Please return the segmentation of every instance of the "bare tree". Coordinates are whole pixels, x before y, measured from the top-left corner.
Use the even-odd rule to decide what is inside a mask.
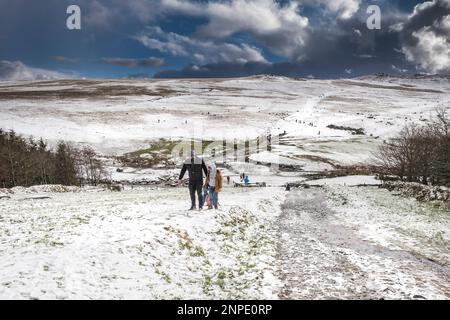
[[[436,116],[429,126],[430,133],[433,137],[433,141],[435,148],[435,152],[433,160],[431,164],[433,175],[433,179],[438,180],[435,182],[446,183],[450,180],[450,115],[445,107],[442,107],[437,110]]]
[[[92,185],[96,185],[106,178],[107,174],[105,169],[102,163],[94,149],[86,145],[81,151],[80,156],[80,172],[83,180]]]
[[[445,109],[438,109],[435,116],[427,126],[407,125],[396,137],[384,142],[379,148],[376,156],[380,168],[380,172],[383,176],[390,175],[396,176],[403,180],[410,182],[419,182],[425,184],[429,183],[436,184],[434,183],[448,184],[450,179],[450,162],[449,164],[450,152],[449,121],[448,114]]]
[[[72,147],[68,144],[62,141],[58,143],[55,156],[55,164],[54,171],[55,183],[65,185],[79,185],[79,180],[76,168],[76,153]]]
[[[0,187],[28,186],[38,184],[52,184],[77,185],[82,181],[91,184],[96,185],[103,180],[106,180],[106,172],[99,157],[92,148],[86,147],[80,150],[69,144],[63,141],[59,142],[54,152],[48,149],[46,144],[41,138],[38,142],[32,138],[25,139],[24,137],[18,135],[13,131],[6,132],[0,129]]]

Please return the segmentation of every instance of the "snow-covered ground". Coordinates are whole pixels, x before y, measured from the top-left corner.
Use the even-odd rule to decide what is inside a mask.
[[[280,297],[291,299],[450,299],[450,212],[435,207],[431,204],[418,203],[415,199],[407,199],[396,196],[386,190],[375,187],[350,187],[331,183],[324,188],[315,188],[295,190],[289,194],[283,206],[283,212],[279,219],[280,232],[279,259],[281,263],[281,270],[280,274],[283,284]]]
[[[450,213],[432,204],[420,203],[413,199],[403,198],[378,187],[353,187],[330,181],[323,187],[296,189],[288,193],[279,187],[259,188],[225,188],[220,195],[220,210],[186,211],[189,205],[187,188],[127,188],[122,192],[113,192],[97,188],[84,189],[51,187],[18,188],[0,191],[9,197],[0,199],[0,298],[17,299],[201,299],[205,298],[228,299],[321,299],[325,298],[378,299],[450,299]]]
[[[426,79],[416,79],[367,77],[362,79],[342,80],[305,80],[280,77],[259,76],[236,79],[142,80],[72,80],[0,83],[0,128],[13,129],[20,133],[44,138],[54,143],[60,139],[91,145],[105,155],[117,155],[147,147],[151,142],[163,138],[182,140],[191,137],[208,140],[226,139],[230,141],[263,136],[268,132],[285,134],[273,151],[276,155],[289,159],[308,170],[330,168],[330,163],[343,165],[370,162],[373,151],[380,142],[396,133],[407,123],[425,121],[436,107],[450,104],[450,82],[446,78]],[[350,131],[328,128],[329,124],[364,129],[365,135],[352,135]],[[258,155],[258,161],[274,158],[272,154]]]
[[[347,80],[309,80],[259,76],[239,79],[169,80],[70,80],[0,83],[0,128],[12,129],[21,134],[44,138],[53,145],[60,139],[92,146],[103,155],[107,170],[113,181],[125,185],[125,191],[113,192],[99,188],[44,186],[26,188],[0,189],[0,298],[36,299],[225,298],[269,299],[276,298],[356,298],[450,299],[450,213],[436,203],[422,203],[374,186],[379,183],[374,177],[360,175],[308,181],[305,173],[330,171],[340,166],[370,163],[376,146],[399,131],[406,123],[424,123],[435,108],[450,104],[450,84],[447,78],[422,77],[418,79],[375,77]],[[205,139],[211,141],[255,139],[270,132],[276,138],[271,150],[249,154],[250,164],[238,159],[219,166],[223,175],[238,183],[240,173],[248,173],[251,182],[266,182],[268,188],[233,188],[228,183],[220,194],[220,210],[189,211],[188,191],[184,188],[138,187],[132,185],[176,180],[179,167],[132,168],[112,156],[145,149],[145,156],[164,151],[151,149],[159,142]],[[308,183],[309,188],[285,191],[284,184]],[[363,129],[364,134],[354,135],[348,128]],[[275,162],[287,170],[278,170],[268,165]]]
[[[228,188],[220,196],[221,210],[186,211],[190,204],[187,188],[156,189],[152,188],[135,188],[116,193],[99,189],[64,193],[42,192],[38,188],[34,190],[17,190],[9,195],[11,199],[0,199],[0,299],[188,299],[215,298],[220,299],[251,298],[277,298],[277,284],[275,259],[277,238],[274,224],[279,213],[284,194],[283,190],[274,188],[247,190]]]

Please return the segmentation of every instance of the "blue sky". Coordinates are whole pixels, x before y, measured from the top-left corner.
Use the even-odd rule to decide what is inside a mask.
[[[213,0],[209,1],[179,0],[42,0],[38,1],[20,0],[0,0],[0,80],[20,74],[17,70],[26,70],[30,74],[52,74],[92,78],[102,78],[138,76],[175,77],[203,77],[244,76],[263,73],[291,76],[326,78],[335,78],[382,72],[394,74],[433,73],[448,73],[450,69],[450,0],[417,1],[359,0]],[[66,7],[76,3],[81,9],[82,30],[67,30],[66,25]],[[376,4],[381,8],[381,30],[369,30],[366,25],[368,6]]]

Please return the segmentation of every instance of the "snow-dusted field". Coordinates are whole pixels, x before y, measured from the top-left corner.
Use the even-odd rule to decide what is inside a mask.
[[[383,77],[368,77],[363,79],[341,80],[308,80],[277,77],[258,76],[249,78],[233,79],[142,80],[76,80],[0,83],[0,128],[13,129],[19,133],[43,137],[53,143],[60,139],[91,145],[106,155],[119,154],[148,147],[151,142],[162,138],[181,139],[192,137],[209,140],[236,139],[254,138],[269,132],[286,134],[272,152],[310,170],[330,169],[330,164],[354,164],[371,161],[371,153],[382,140],[395,134],[407,123],[424,121],[436,107],[450,104],[450,82],[445,78],[407,79]],[[365,135],[353,135],[348,131],[328,128],[329,124],[364,129]],[[272,158],[269,153],[253,160],[258,161]]]
[[[315,187],[287,192],[280,188],[226,188],[220,195],[221,210],[187,211],[188,197],[186,188],[138,188],[115,192],[94,188],[83,190],[72,188],[64,191],[53,187],[17,188],[0,202],[0,298],[17,299],[202,299],[207,298],[224,299],[321,299],[325,298],[378,299],[450,299],[450,213],[431,204],[422,204],[412,199],[402,198],[378,187],[354,187],[330,183],[323,188]]]
[[[186,188],[163,189],[139,188],[118,193],[94,189],[89,191],[58,193],[16,191],[9,200],[0,200],[0,299],[154,299],[251,298],[260,299],[277,297],[277,285],[275,256],[277,240],[275,223],[284,195],[282,190],[269,188],[249,191],[227,188],[220,200],[223,205],[220,210],[186,211],[190,205]],[[51,199],[32,199],[44,196]]]
[[[123,192],[113,192],[99,188],[84,189],[49,186],[0,190],[0,298],[17,299],[166,299],[217,298],[244,299],[355,298],[450,299],[450,213],[435,203],[421,203],[374,186],[380,183],[372,176],[349,176],[305,182],[305,173],[332,170],[339,166],[372,163],[372,153],[379,143],[397,133],[406,123],[424,123],[436,107],[450,105],[450,84],[447,78],[422,78],[416,79],[375,77],[347,80],[309,80],[260,76],[240,79],[168,80],[74,80],[0,83],[0,128],[13,129],[21,134],[45,138],[52,146],[60,139],[92,146],[103,155],[109,173],[113,181],[127,184]],[[220,194],[220,210],[188,212],[189,196],[186,188],[129,187],[134,183],[147,184],[176,178],[180,168],[135,168],[119,164],[112,156],[149,148],[157,141],[180,141],[192,137],[211,141],[252,139],[269,133],[282,135],[271,150],[248,155],[251,162],[229,161],[222,173],[238,183],[241,171],[249,174],[252,182],[267,182],[267,188],[232,188],[227,185]],[[303,181],[310,187],[286,192],[282,185]],[[263,164],[277,161],[292,169],[275,172]],[[355,135],[342,127],[364,130],[363,134]]]

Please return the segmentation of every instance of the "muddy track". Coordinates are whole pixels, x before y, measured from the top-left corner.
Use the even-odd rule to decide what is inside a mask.
[[[434,292],[441,296],[450,298],[450,267],[409,251],[392,249],[363,239],[357,234],[358,228],[343,221],[326,204],[327,196],[324,189],[315,188],[291,191],[282,207],[283,211],[278,221],[279,231],[278,256],[280,277],[283,283],[279,296],[282,299],[383,299],[388,298],[411,299],[428,299],[427,293]]]

